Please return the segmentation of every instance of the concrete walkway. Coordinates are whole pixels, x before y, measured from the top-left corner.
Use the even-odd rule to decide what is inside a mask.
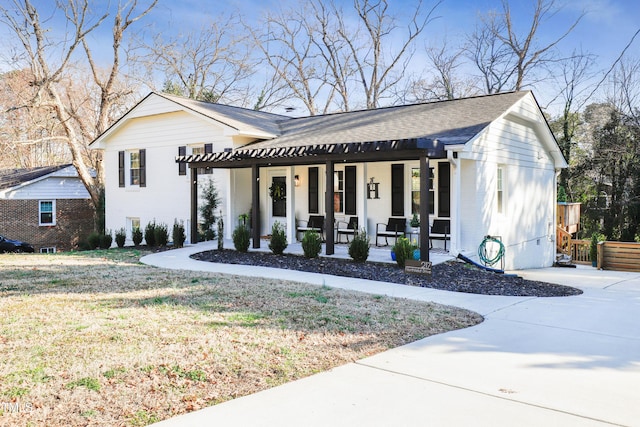
[[[187,255],[211,248],[210,243],[143,257],[143,262],[162,267],[280,278],[386,295],[436,302],[467,308],[483,315],[486,321],[477,326],[434,336],[294,382],[158,423],[162,426],[250,425],[255,426],[423,426],[539,426],[640,425],[640,273],[598,271],[590,267],[572,269],[552,268],[517,272],[528,279],[548,281],[578,287],[585,292],[581,296],[556,298],[506,297],[464,294],[378,282],[265,268],[216,264],[194,261]]]

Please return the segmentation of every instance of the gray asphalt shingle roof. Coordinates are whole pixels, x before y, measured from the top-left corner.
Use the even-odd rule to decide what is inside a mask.
[[[39,178],[70,166],[72,165],[70,164],[40,167],[19,169],[10,169],[0,170],[0,190],[13,187]]]
[[[266,133],[275,136],[280,134],[279,122],[292,119],[290,117],[266,112],[220,104],[203,102],[178,96],[171,95],[164,93],[159,93],[158,95],[177,103],[187,108],[230,126],[235,129],[245,133],[255,134]]]
[[[298,118],[279,122],[281,131],[280,136],[273,139],[256,142],[245,146],[240,150],[327,144],[387,141],[409,139],[437,139],[446,144],[463,144],[472,138],[529,92],[512,92],[509,93],[419,104]]]

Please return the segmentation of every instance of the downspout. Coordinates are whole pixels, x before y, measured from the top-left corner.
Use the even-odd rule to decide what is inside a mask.
[[[453,181],[453,188],[451,202],[453,204],[452,208],[451,229],[450,231],[451,235],[451,252],[460,252],[461,244],[461,238],[460,231],[461,227],[460,200],[460,190],[461,180],[460,161],[458,158],[458,151],[446,150],[447,155],[447,159],[453,168],[454,172]]]

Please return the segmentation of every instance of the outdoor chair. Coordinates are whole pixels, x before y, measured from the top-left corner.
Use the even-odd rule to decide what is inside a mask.
[[[445,252],[447,249],[447,240],[450,240],[450,220],[440,219],[434,219],[433,224],[430,229],[430,232],[429,236],[430,240],[430,247],[433,248],[432,240],[444,240],[444,246]]]
[[[349,235],[354,236],[358,229],[358,218],[359,217],[355,216],[350,217],[348,222],[341,221],[337,221],[337,240],[339,244],[341,241],[341,236],[344,235],[346,236],[347,243],[349,243]]]
[[[321,237],[324,241],[324,216],[320,215],[309,215],[309,221],[299,220],[296,228],[296,239],[301,240],[298,237],[298,233],[303,233],[303,234],[307,231],[313,231],[319,233]]]
[[[382,246],[378,244],[379,237],[384,237],[386,245],[388,245],[388,238],[392,237],[397,240],[397,238],[401,236],[405,236],[406,222],[406,218],[389,218],[386,224],[378,223],[376,226],[376,246]]]

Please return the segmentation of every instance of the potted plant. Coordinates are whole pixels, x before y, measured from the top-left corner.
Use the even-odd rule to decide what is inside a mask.
[[[415,213],[414,213],[410,221],[410,227],[412,228],[412,232],[414,233],[418,233],[419,231],[420,225],[420,221],[417,214]]]
[[[249,214],[247,213],[243,213],[239,215],[239,222],[241,225],[248,226],[249,216]]]

